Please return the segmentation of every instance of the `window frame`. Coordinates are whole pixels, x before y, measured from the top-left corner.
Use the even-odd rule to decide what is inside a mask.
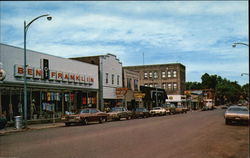
[[[111,82],[113,85],[114,83],[114,79],[115,75],[113,74],[112,73]]]
[[[106,84],[108,84],[108,80],[109,74],[107,72],[105,77],[107,78],[105,78]]]
[[[162,71],[161,74],[162,78],[166,78],[166,71]]]

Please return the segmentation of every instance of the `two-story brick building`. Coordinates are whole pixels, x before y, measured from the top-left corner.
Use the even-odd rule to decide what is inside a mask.
[[[135,71],[139,73],[139,82],[141,86],[144,86],[161,88],[165,89],[168,95],[182,95],[184,94],[185,86],[185,66],[179,63],[174,63],[176,64],[162,64],[150,65],[130,66],[126,66],[122,68],[125,70],[131,70]]]

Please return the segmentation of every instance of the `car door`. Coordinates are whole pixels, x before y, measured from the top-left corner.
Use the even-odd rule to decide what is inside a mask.
[[[90,109],[90,120],[93,121],[98,121],[99,120],[99,116],[97,115],[98,111],[95,109]]]
[[[125,108],[122,108],[122,117],[125,118],[127,117],[127,112]]]

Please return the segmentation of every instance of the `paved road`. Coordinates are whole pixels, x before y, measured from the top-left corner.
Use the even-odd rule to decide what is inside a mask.
[[[83,126],[73,126],[22,132],[3,136],[0,136],[0,157],[33,158],[47,158],[51,157],[56,158],[133,158],[220,158],[247,158],[249,154],[248,139],[248,126],[229,126],[224,124],[223,114],[224,110],[213,110],[215,111],[195,112],[189,112],[186,114],[182,114],[142,119],[117,121],[100,124],[95,123],[91,125]]]

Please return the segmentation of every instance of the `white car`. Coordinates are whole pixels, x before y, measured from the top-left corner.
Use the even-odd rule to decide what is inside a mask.
[[[155,107],[151,110],[150,111],[150,115],[153,116],[157,116],[155,115],[162,116],[167,114],[167,113],[166,109],[162,107]]]

